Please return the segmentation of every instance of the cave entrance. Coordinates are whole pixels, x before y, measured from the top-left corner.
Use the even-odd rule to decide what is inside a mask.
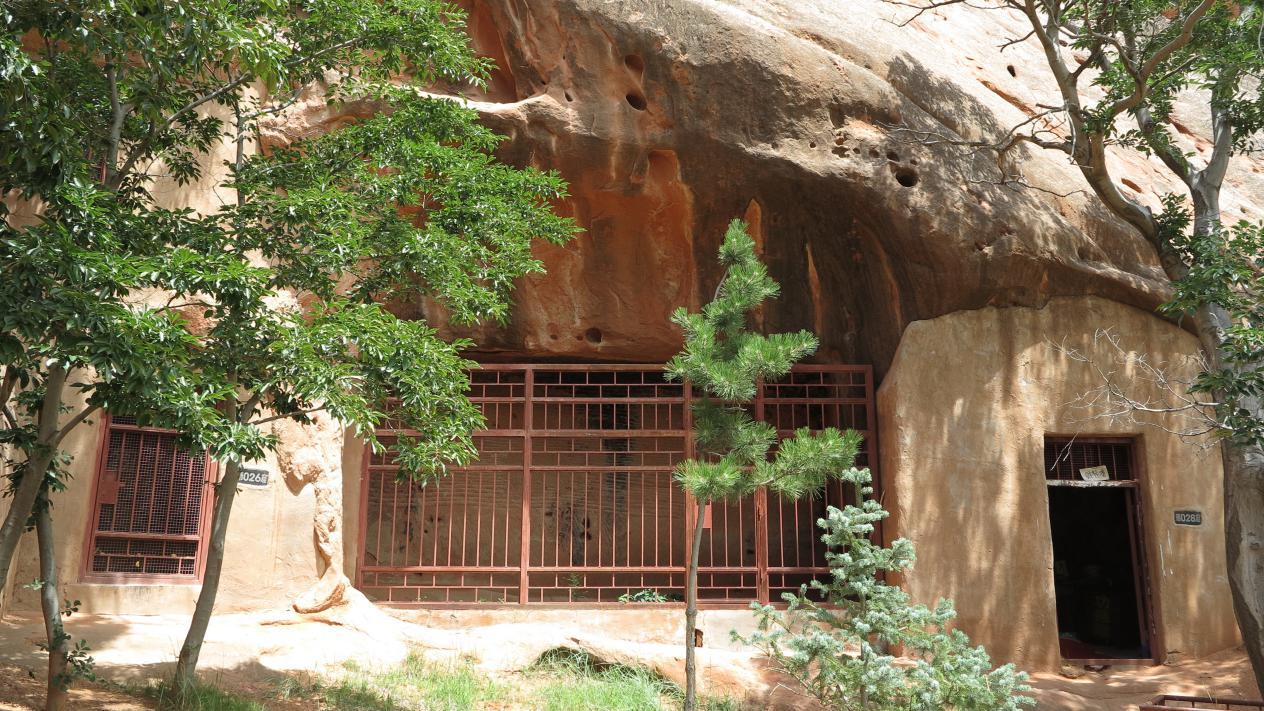
[[[408,606],[522,605],[617,605],[629,602],[676,602],[684,600],[686,549],[695,509],[672,476],[676,464],[693,454],[689,413],[693,396],[688,385],[666,379],[661,365],[566,364],[486,364],[471,372],[470,400],[483,412],[487,428],[475,434],[479,460],[425,486],[399,480],[391,452],[367,452],[361,490],[360,547],[356,586],[375,602]],[[713,504],[705,515],[699,575],[699,597],[707,606],[746,606],[755,599],[767,603],[830,571],[816,523],[828,505],[842,506],[849,491],[837,483],[817,498],[787,502],[761,490],[746,499]],[[786,437],[798,429],[846,428],[865,434],[857,466],[875,465],[873,378],[869,366],[803,365],[778,382],[762,383],[751,413]],[[409,433],[383,430],[377,434],[385,445]]]
[[[1045,443],[1045,462],[1054,564],[1054,581],[1060,651],[1063,659],[1073,663],[1117,663],[1121,660],[1153,661],[1147,580],[1133,441],[1117,439],[1048,438]]]

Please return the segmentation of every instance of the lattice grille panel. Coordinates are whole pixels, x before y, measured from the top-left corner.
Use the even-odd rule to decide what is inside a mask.
[[[1106,467],[1110,481],[1133,481],[1132,444],[1126,440],[1089,440],[1048,438],[1045,445],[1044,455],[1046,478],[1050,480],[1082,480],[1081,470],[1102,466]]]
[[[178,445],[176,435],[168,432],[136,428],[128,418],[112,418],[107,432],[104,455],[100,464],[95,495],[95,526],[89,547],[87,569],[89,574],[107,576],[166,577],[196,579],[200,572],[199,564],[207,494],[208,461],[204,455],[194,455]]]
[[[475,436],[481,459],[440,481],[423,486],[397,479],[391,451],[368,457],[364,492],[360,586],[372,599],[397,604],[553,603],[611,603],[630,593],[650,590],[670,600],[683,600],[691,507],[671,472],[690,453],[688,387],[666,380],[661,368],[650,366],[487,366],[471,373],[471,398],[487,418],[487,429]],[[766,494],[712,505],[703,541],[699,596],[710,603],[741,603],[790,589],[827,570],[816,524],[826,505],[844,501],[840,486],[815,501],[785,502]],[[750,412],[773,423],[784,438],[799,428],[857,428],[867,435],[860,466],[868,463],[872,417],[872,385],[867,367],[811,366],[797,370],[782,382],[766,385]]]

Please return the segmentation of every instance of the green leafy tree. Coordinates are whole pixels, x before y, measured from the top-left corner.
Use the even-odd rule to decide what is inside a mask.
[[[869,470],[850,468],[840,478],[858,492],[859,506],[828,507],[826,518],[818,520],[831,572],[828,581],[815,580],[797,593],[783,594],[788,607],[782,612],[769,605],[753,605],[759,625],[750,638],[734,637],[756,646],[827,708],[861,711],[941,711],[1012,711],[1035,702],[1027,695],[1026,675],[1009,664],[994,669],[983,647],[972,647],[965,633],[948,627],[956,615],[951,602],[943,599],[934,608],[912,603],[902,589],[885,583],[887,574],[899,574],[914,565],[914,546],[905,539],[896,539],[889,548],[872,542],[875,524],[889,515],[872,496]],[[899,649],[899,658],[890,652]]]
[[[1235,612],[1258,685],[1264,688],[1264,595],[1259,572],[1264,566],[1264,365],[1259,318],[1264,310],[1254,276],[1246,276],[1258,259],[1234,247],[1239,233],[1247,243],[1258,238],[1258,228],[1244,225],[1235,230],[1222,222],[1220,195],[1232,158],[1257,150],[1264,119],[1264,99],[1258,87],[1264,72],[1264,3],[1223,0],[992,0],[971,5],[1015,11],[1027,20],[1031,39],[1043,51],[1060,103],[998,137],[970,142],[944,135],[945,141],[1004,156],[1028,145],[1065,154],[1105,206],[1149,241],[1179,294],[1166,310],[1195,326],[1206,365],[1191,397],[1182,397],[1161,412],[1168,417],[1190,416],[1206,424],[1190,434],[1210,432],[1222,437],[1227,565]],[[1128,194],[1109,169],[1108,154],[1120,149],[1156,158],[1182,187],[1181,195],[1149,195],[1154,206]],[[1202,103],[1211,119],[1210,150],[1203,159],[1182,148],[1173,108],[1181,94]],[[1145,412],[1154,405],[1128,397],[1124,390],[1111,389],[1113,412]],[[921,0],[900,4],[925,10],[963,4],[968,0]],[[995,179],[1010,183],[1021,182],[1021,177],[1001,172]],[[994,160],[994,165],[1017,165],[1017,161]]]
[[[859,433],[830,428],[815,433],[805,428],[779,443],[775,457],[768,456],[778,437],[772,425],[754,420],[746,409],[763,380],[786,376],[794,362],[814,352],[818,340],[808,331],[762,335],[746,329],[752,311],[779,293],[779,286],[769,277],[741,220],[730,223],[718,255],[726,271],[713,299],[697,314],[679,308],[671,319],[684,330],[684,349],[666,366],[669,377],[689,382],[696,395],[693,406],[693,432],[698,458],[683,461],[675,470],[676,478],[697,504],[688,563],[686,599],[686,711],[697,709],[697,678],[694,640],[697,620],[697,577],[706,508],[712,502],[749,496],[762,486],[784,498],[793,499],[817,493],[854,463],[861,440]]]
[[[382,303],[433,298],[459,323],[506,318],[514,279],[542,268],[530,251],[535,238],[561,243],[574,233],[573,223],[552,213],[551,204],[566,193],[557,176],[499,165],[490,155],[500,138],[478,124],[475,112],[423,91],[440,80],[453,86],[482,83],[489,67],[470,50],[460,11],[440,0],[361,0],[133,2],[28,0],[4,3],[0,79],[6,114],[0,129],[0,176],[7,199],[24,203],[30,219],[6,219],[0,246],[0,336],[7,429],[1,434],[16,454],[9,472],[16,491],[0,543],[0,563],[7,567],[17,538],[47,486],[65,486],[63,437],[98,408],[175,428],[222,463],[214,500],[205,578],[177,667],[177,683],[191,682],[218,589],[226,534],[242,462],[259,459],[277,445],[268,423],[325,411],[380,449],[373,431],[386,420],[422,433],[395,443],[400,468],[417,478],[435,476],[475,455],[469,434],[481,418],[465,397],[468,362],[458,355],[466,341],[445,342],[424,322],[397,319]],[[327,135],[284,146],[260,145],[260,125],[315,92],[360,118]],[[226,204],[204,212],[163,206],[153,197],[156,179],[185,183],[209,178],[214,154],[226,155],[226,176],[214,186]]]

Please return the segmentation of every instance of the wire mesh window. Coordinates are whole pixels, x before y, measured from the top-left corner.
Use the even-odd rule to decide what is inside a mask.
[[[480,460],[426,487],[398,480],[391,452],[368,456],[363,486],[359,587],[372,599],[395,604],[612,603],[625,596],[652,591],[657,599],[683,600],[688,525],[693,509],[672,476],[675,465],[690,455],[688,387],[666,380],[660,366],[562,365],[494,365],[471,372],[471,400],[482,409],[488,426],[476,436]],[[788,590],[827,570],[815,523],[827,505],[842,502],[841,487],[814,501],[782,502],[761,492],[747,500],[714,505],[709,513],[700,571],[700,596],[707,601],[743,604]],[[872,432],[872,383],[867,367],[819,366],[800,369],[782,382],[765,385],[754,413],[774,423],[783,436],[798,428],[844,427]],[[858,464],[869,465],[868,450]],[[387,444],[394,433],[382,432]]]
[[[208,492],[208,461],[205,455],[195,455],[179,445],[174,433],[136,427],[133,419],[120,417],[108,419],[102,455],[99,463],[94,498],[94,513],[85,565],[88,578],[195,581],[200,578]]]
[[[1047,438],[1045,443],[1044,460],[1046,479],[1057,481],[1078,481],[1083,479],[1086,469],[1097,473],[1104,467],[1108,481],[1134,481],[1132,457],[1132,443],[1128,440],[1064,438]]]

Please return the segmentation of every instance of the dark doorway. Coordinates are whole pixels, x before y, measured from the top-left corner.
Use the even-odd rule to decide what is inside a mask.
[[[1062,658],[1070,660],[1100,660],[1115,659],[1148,660],[1152,658],[1145,590],[1136,481],[1131,470],[1131,442],[1072,442],[1050,440],[1046,446],[1047,471],[1058,631]],[[1110,476],[1102,481],[1067,477],[1067,472],[1089,471],[1088,477]]]

